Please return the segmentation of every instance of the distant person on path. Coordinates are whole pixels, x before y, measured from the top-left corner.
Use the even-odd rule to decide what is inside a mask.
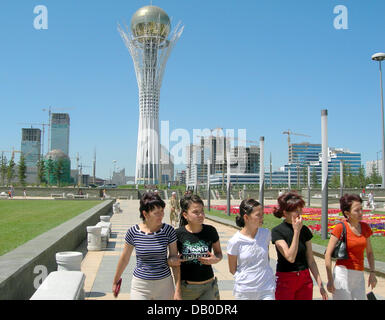
[[[135,248],[137,264],[134,270],[131,286],[130,296],[132,300],[170,300],[174,298],[175,292],[174,284],[167,258],[167,250],[169,250],[169,259],[173,258],[177,259],[177,240],[175,229],[171,226],[162,222],[164,215],[165,202],[158,196],[151,192],[148,192],[143,195],[140,201],[140,217],[143,222],[132,226],[127,232],[125,238],[125,245],[122,253],[120,257],[113,282],[112,291],[114,292],[117,284],[120,278],[128,264],[134,248]],[[174,278],[176,285],[179,285],[179,268],[173,268]]]
[[[103,200],[105,200],[107,198],[106,189],[103,189]]]
[[[24,187],[23,192],[24,199],[26,199],[27,195],[26,193],[26,189]]]
[[[281,195],[278,199],[278,207],[274,209],[274,215],[278,218],[285,218],[283,222],[272,229],[272,243],[275,244],[278,258],[276,274],[276,287],[275,296],[276,300],[312,300],[313,296],[313,281],[310,274],[311,271],[320,289],[321,296],[324,300],[328,299],[327,293],[323,286],[317,265],[314,259],[311,240],[313,236],[308,227],[302,224],[302,210],[305,205],[305,203],[301,196],[292,192],[288,192]]]
[[[171,265],[176,266],[180,266],[180,276],[181,280],[176,287],[176,296],[180,297],[184,300],[220,300],[217,278],[214,275],[212,265],[216,264],[222,260],[222,252],[220,244],[218,232],[214,227],[203,223],[205,217],[203,200],[197,195],[183,197],[180,202],[181,210],[181,217],[180,226],[176,231],[178,240],[177,243],[179,254],[179,259],[173,260]]]
[[[227,247],[228,261],[230,273],[234,275],[235,282],[233,294],[237,300],[275,300],[275,275],[269,263],[269,244],[271,240],[271,234],[269,229],[262,228],[264,212],[262,207],[259,202],[253,199],[242,200],[240,207],[240,212],[236,219],[236,225],[243,228],[235,234],[229,241]]]
[[[368,195],[368,204],[370,209],[373,210],[375,209],[374,198],[374,196],[372,191],[370,191]]]
[[[102,189],[100,189],[99,192],[99,196],[102,201],[103,199],[103,194],[104,194]]]
[[[344,223],[347,235],[347,245],[348,259],[344,260],[337,260],[332,274],[332,268],[331,255],[341,235],[343,228],[342,224],[337,224],[333,230],[329,241],[325,255],[325,263],[328,280],[327,287],[328,291],[333,294],[333,300],[366,300],[364,273],[364,255],[365,249],[370,271],[368,282],[368,286],[375,287],[377,283],[375,272],[375,262],[374,255],[371,244],[370,237],[373,233],[369,225],[361,221],[363,216],[362,205],[362,200],[358,195],[346,194],[340,198],[340,208],[345,218]]]
[[[170,217],[171,225],[175,228],[176,228],[179,220],[180,205],[178,200],[176,197],[176,192],[172,192],[172,195],[169,201],[170,209]]]

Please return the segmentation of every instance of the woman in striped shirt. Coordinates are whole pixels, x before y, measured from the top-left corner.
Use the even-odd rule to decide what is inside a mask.
[[[169,259],[178,256],[176,242],[177,240],[176,233],[173,227],[162,222],[164,214],[165,203],[159,196],[151,192],[147,192],[142,197],[140,201],[140,217],[144,222],[133,226],[127,231],[125,238],[125,247],[119,260],[112,288],[114,293],[117,284],[128,263],[134,247],[136,251],[137,266],[134,270],[131,286],[130,296],[132,300],[170,300],[174,298],[175,292],[174,285],[167,257],[167,249],[169,249]],[[173,267],[173,271],[175,282],[179,281],[179,269]]]

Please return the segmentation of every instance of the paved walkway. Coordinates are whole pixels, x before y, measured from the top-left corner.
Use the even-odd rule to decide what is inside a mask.
[[[111,237],[107,249],[103,251],[87,251],[82,263],[82,270],[86,276],[85,287],[86,299],[93,300],[108,300],[115,299],[111,293],[112,283],[113,279],[121,252],[124,246],[124,239],[127,229],[133,225],[140,222],[139,213],[139,200],[119,200],[123,213],[115,214],[111,217],[112,229]],[[214,226],[217,230],[219,234],[223,254],[223,258],[221,262],[213,266],[215,274],[218,279],[220,294],[222,300],[233,300],[232,290],[234,284],[233,277],[228,270],[228,264],[226,251],[227,243],[232,236],[237,231],[234,227],[212,220],[208,216],[206,223]],[[136,260],[134,251],[129,263],[122,276],[122,285],[118,300],[126,300],[130,298],[130,288],[132,275]],[[378,283],[374,292],[379,299],[385,300],[385,278],[378,277]],[[327,280],[323,258],[315,257],[322,278],[325,284]],[[270,245],[270,263],[274,271],[277,257],[274,245]],[[319,299],[321,298],[317,285],[314,285],[313,299]],[[166,212],[164,222],[169,223],[169,211],[166,206]],[[365,280],[367,284],[368,273],[365,272]]]

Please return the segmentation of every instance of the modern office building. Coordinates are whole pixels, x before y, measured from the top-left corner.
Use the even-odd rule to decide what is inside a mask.
[[[50,129],[50,151],[55,150],[60,150],[64,152],[68,157],[69,153],[69,149],[70,127],[70,119],[69,114],[65,113],[52,113],[51,115],[50,124],[51,128]]]
[[[161,182],[162,184],[166,184],[169,182],[174,181],[174,158],[171,154],[169,150],[162,145],[161,146],[161,156],[160,167],[161,171],[160,174],[161,178]]]
[[[186,170],[180,170],[182,171],[177,171],[176,176],[176,182],[180,185],[185,185],[186,183]]]
[[[161,152],[160,148],[159,111],[160,90],[166,63],[171,52],[183,32],[183,27],[178,26],[171,33],[171,26],[170,19],[164,10],[158,7],[150,5],[140,8],[133,16],[131,22],[131,30],[124,29],[119,26],[118,30],[132,57],[134,64],[139,90],[139,119],[136,162],[135,181],[136,184],[158,184],[160,181],[160,166]]]
[[[377,173],[380,177],[382,174],[382,160],[376,160],[372,161],[367,161],[366,164],[366,176],[369,177],[371,176],[374,170],[376,170]]]
[[[229,139],[222,137],[210,136],[205,138],[202,137],[199,145],[190,144],[187,148],[186,152],[187,156],[186,173],[186,184],[189,186],[193,186],[207,183],[208,167],[208,160],[210,160],[210,175],[218,177],[222,184],[225,184],[227,172],[227,155],[230,150],[230,171],[232,175],[238,175],[242,177],[245,175],[250,175],[250,177],[255,177],[255,174],[259,173],[259,161],[260,151],[258,146],[252,145],[247,147],[243,146],[231,146]]]
[[[317,180],[317,184],[320,184],[322,180],[322,160],[321,145],[317,145],[306,143],[302,144],[290,145],[289,158],[292,162],[285,165],[278,170],[271,173],[272,186],[292,186],[299,185],[303,187],[307,186],[308,176],[308,167],[310,165],[311,185]],[[356,152],[352,152],[348,150],[339,148],[329,148],[328,155],[328,177],[330,182],[333,175],[340,174],[340,162],[342,161],[345,172],[354,175],[358,175],[361,167],[361,154]],[[257,174],[252,172],[244,173],[231,172],[231,176],[230,180],[232,184],[259,184],[259,170]],[[210,183],[214,185],[226,184],[227,180],[227,174],[223,175],[217,173],[210,176]],[[265,172],[265,183],[270,180],[270,172]],[[207,182],[207,176],[205,182]],[[194,185],[192,182],[190,185]]]
[[[33,128],[22,128],[22,132],[21,151],[25,159],[25,163],[27,167],[36,167],[41,155],[41,130]]]
[[[33,128],[23,128],[22,131],[21,149],[20,150],[23,155],[25,160],[26,170],[25,174],[26,176],[25,182],[28,184],[32,184],[37,182],[37,164],[41,157],[41,130]]]
[[[305,143],[301,143],[291,144],[289,147],[289,164],[296,164],[298,163],[302,165],[307,165],[311,162],[320,160],[319,159],[319,154],[321,153],[322,149],[322,145],[320,144],[311,144],[307,142],[303,142]]]
[[[126,185],[127,183],[127,178],[125,174],[125,168],[124,168],[120,170],[118,170],[113,172],[112,176],[111,183],[115,184],[119,186],[120,185]]]

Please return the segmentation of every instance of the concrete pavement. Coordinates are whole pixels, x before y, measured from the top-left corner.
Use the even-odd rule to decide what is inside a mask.
[[[120,200],[120,206],[123,211],[122,213],[115,214],[111,217],[112,229],[112,234],[107,249],[95,252],[91,251],[87,252],[82,262],[82,270],[86,276],[85,287],[86,299],[91,300],[110,300],[115,299],[111,291],[113,279],[121,252],[124,246],[124,239],[127,229],[135,224],[140,223],[139,212],[139,200]],[[228,240],[238,231],[232,226],[214,221],[212,216],[208,216],[205,223],[212,225],[216,228],[219,234],[223,254],[223,258],[221,262],[213,266],[215,275],[218,279],[221,300],[234,300],[232,293],[234,282],[233,277],[228,270],[228,264],[226,250]],[[122,276],[122,285],[118,300],[126,300],[130,298],[130,288],[133,271],[136,263],[135,250],[129,263]],[[378,277],[378,285],[373,291],[379,299],[384,299],[385,295],[385,278]],[[315,257],[322,279],[326,284],[326,275],[323,258]],[[274,245],[270,245],[269,251],[270,255],[270,263],[274,271],[277,257]],[[315,285],[313,296],[315,300],[321,298],[317,285]],[[166,207],[164,222],[170,223],[169,216],[169,209]],[[367,284],[368,273],[365,272],[365,280]]]

